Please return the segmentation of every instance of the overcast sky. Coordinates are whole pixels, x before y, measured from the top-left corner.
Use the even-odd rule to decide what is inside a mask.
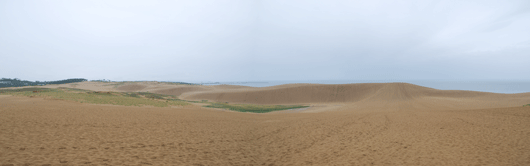
[[[423,0],[416,1],[336,0],[244,0],[130,1],[80,1],[0,0],[0,77],[42,81],[81,77],[89,79],[183,81],[193,82],[206,81],[260,81],[283,80],[412,80],[416,79],[467,80],[495,79],[504,80],[530,80],[530,1],[502,0],[496,1],[478,0],[474,1],[450,0],[433,1]]]

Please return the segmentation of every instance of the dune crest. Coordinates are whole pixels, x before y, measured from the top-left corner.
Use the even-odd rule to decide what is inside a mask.
[[[220,102],[224,102],[248,104],[280,104],[284,105],[293,104],[317,104],[329,106],[339,104],[339,105],[350,104],[372,106],[393,103],[400,105],[404,104],[409,106],[433,109],[474,109],[507,107],[520,106],[530,103],[530,93],[506,94],[459,90],[440,90],[407,83],[368,83],[346,84],[287,84],[268,87],[254,87],[231,85],[214,85],[210,86],[200,85],[186,85],[172,84],[157,82],[144,82],[126,83],[116,87],[114,83],[84,82],[83,83],[52,86],[47,85],[46,87],[54,88],[61,87],[70,87],[98,91],[113,91],[130,92],[145,91],[168,95],[174,95],[180,99],[189,100],[206,100]]]
[[[484,92],[464,91],[453,91],[439,90],[406,83],[363,83],[361,84],[346,84],[336,85],[314,84],[303,84],[296,86],[278,86],[259,88],[255,88],[242,90],[206,91],[187,94],[181,94],[183,98],[192,100],[207,99],[216,101],[227,102],[262,104],[313,103],[342,102],[373,101],[406,101],[418,99],[424,97],[441,97],[462,98],[477,97],[490,95],[511,96],[504,94],[497,94]]]
[[[317,107],[306,110],[308,112],[314,112],[327,111],[326,107],[334,107],[337,105],[355,105],[356,108],[363,108],[384,106],[384,110],[400,108],[407,109],[414,109],[418,108],[430,110],[455,110],[480,109],[521,106],[530,103],[530,93],[506,94],[458,90],[440,90],[407,83],[362,83],[360,84],[342,84],[338,85],[318,84],[292,84],[268,87],[256,88],[249,87],[245,88],[224,90],[222,89],[206,91],[193,91],[182,93],[179,98],[189,100],[205,100],[223,102],[249,104],[280,104],[284,105],[295,104],[302,104],[319,105],[323,108]]]

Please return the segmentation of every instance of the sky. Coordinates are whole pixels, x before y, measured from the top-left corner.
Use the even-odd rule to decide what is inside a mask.
[[[0,0],[0,77],[45,81],[73,78],[106,79],[118,81],[133,80],[181,81],[188,82],[219,81],[324,80],[530,80],[530,0],[503,0],[496,1],[486,0],[417,0],[369,0],[208,0],[146,1],[117,0],[69,1],[65,0],[25,1]]]

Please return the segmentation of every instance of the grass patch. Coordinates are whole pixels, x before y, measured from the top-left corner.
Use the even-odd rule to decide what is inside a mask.
[[[187,102],[178,100],[155,100],[139,96],[134,97],[128,93],[114,92],[100,92],[83,90],[71,88],[50,89],[46,88],[24,88],[20,89],[10,89],[0,90],[0,94],[5,94],[17,96],[34,96],[49,97],[59,99],[73,101],[85,103],[100,104],[107,104],[129,106],[151,106],[160,107],[177,106],[190,105]],[[146,93],[146,95],[151,95],[150,93]],[[152,96],[158,96],[157,94]]]
[[[190,102],[190,101],[178,99],[179,98],[168,98],[165,100],[173,101],[177,101],[186,102]]]
[[[165,99],[167,97],[171,97],[168,95],[158,94],[146,92],[137,92],[137,93],[146,97],[146,98],[157,99]]]
[[[171,99],[175,97],[176,96],[171,95],[167,95],[151,93],[147,92],[130,92],[126,93],[123,93],[124,96],[133,97],[142,97],[142,96],[149,99]]]
[[[202,100],[200,101],[188,101],[186,102],[197,103],[211,103],[207,101],[209,100]]]
[[[134,97],[138,98],[142,96],[138,94],[139,93],[133,92],[131,93],[123,93],[124,96],[130,97]]]
[[[237,104],[217,103],[211,103],[211,104],[204,107],[215,108],[220,108],[227,109],[235,111],[243,112],[264,113],[281,110],[304,108],[308,107],[310,106],[296,105],[264,105],[244,104]]]
[[[48,97],[65,100],[85,103],[100,104],[107,104],[129,106],[152,106],[159,107],[178,106],[189,105],[189,102],[198,103],[210,103],[204,107],[229,109],[230,110],[242,112],[265,113],[274,111],[309,107],[310,106],[296,105],[265,105],[243,104],[213,103],[207,100],[195,101],[188,101],[175,98],[175,96],[169,95],[156,94],[147,92],[100,92],[80,89],[72,88],[64,88],[64,87],[55,89],[51,88],[35,88],[8,89],[0,89],[0,94],[19,96],[33,96]]]
[[[530,104],[526,104],[528,105],[523,105],[523,107],[528,106],[530,106]]]
[[[35,88],[31,87],[33,88],[27,88],[11,89],[2,89],[1,88],[0,93],[20,93],[29,92],[33,93],[33,91],[38,92],[54,91],[52,90],[54,89],[46,88]]]
[[[92,92],[89,90],[79,89],[75,88],[71,88],[61,87],[56,88],[59,89],[67,91],[82,92]]]

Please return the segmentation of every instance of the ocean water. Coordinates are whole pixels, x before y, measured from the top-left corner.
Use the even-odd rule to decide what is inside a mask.
[[[447,81],[443,80],[439,81],[433,80],[400,80],[398,81],[394,80],[390,81],[372,80],[361,80],[363,81],[355,80],[315,80],[311,81],[276,81],[234,82],[224,82],[204,83],[201,84],[205,85],[218,85],[222,84],[233,85],[238,85],[256,87],[263,87],[279,85],[286,84],[305,83],[322,84],[339,84],[362,83],[380,83],[403,82],[433,88],[443,90],[464,90],[477,91],[499,93],[523,93],[530,92],[530,81],[503,81],[499,80],[491,81]]]

